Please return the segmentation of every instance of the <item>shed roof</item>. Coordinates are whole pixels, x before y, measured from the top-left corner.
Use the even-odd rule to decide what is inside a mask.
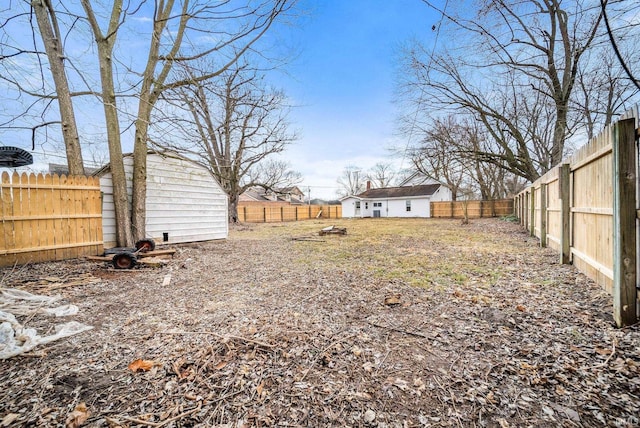
[[[357,197],[362,198],[374,199],[395,198],[425,196],[432,196],[442,184],[429,184],[427,185],[407,186],[384,188],[371,189],[357,195]]]

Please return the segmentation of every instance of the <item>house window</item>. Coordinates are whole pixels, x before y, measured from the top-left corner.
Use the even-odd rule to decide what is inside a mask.
[[[409,212],[411,211],[411,200],[407,200],[406,203],[406,211]]]
[[[365,209],[369,210],[368,209],[368,202],[365,202]]]
[[[355,207],[356,209],[360,209],[360,201],[356,201],[355,203]]]
[[[380,202],[374,202],[373,205],[374,208],[381,207],[382,207],[382,203]]]

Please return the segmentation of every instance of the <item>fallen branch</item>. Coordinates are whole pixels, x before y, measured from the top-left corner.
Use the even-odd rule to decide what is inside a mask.
[[[275,345],[272,345],[262,342],[257,341],[240,336],[228,335],[227,336],[218,334],[218,333],[207,331],[164,331],[158,333],[163,334],[171,334],[169,335],[178,334],[199,334],[212,335],[217,337],[221,339],[230,340],[236,340],[255,345],[265,348],[269,349],[273,349]]]
[[[338,344],[343,342],[354,337],[356,335],[353,334],[333,342],[316,355],[307,369],[303,375],[297,382],[302,382],[306,377],[310,371],[315,365],[319,359],[321,357],[328,351],[332,348]]]
[[[428,339],[430,339],[430,337],[420,333],[411,332],[409,331],[393,327],[383,325],[368,321],[368,325],[369,324],[375,327],[381,328],[400,333],[405,334],[411,336],[423,338]]]
[[[604,362],[591,367],[589,370],[598,369],[596,368],[606,367],[616,351],[616,342],[615,338],[612,342],[612,347],[611,352]]]
[[[158,428],[185,417],[190,415],[201,409],[201,402],[195,408],[191,409],[173,417],[161,422],[153,422],[125,416],[121,416],[122,419],[138,424],[145,425]]]
[[[302,236],[304,237],[295,237],[291,238],[291,240],[296,241],[315,242],[326,242],[326,240],[310,237]]]

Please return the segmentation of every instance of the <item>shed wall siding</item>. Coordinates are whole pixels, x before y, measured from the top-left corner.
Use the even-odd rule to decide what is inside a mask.
[[[226,238],[228,234],[227,205],[227,196],[206,170],[184,160],[169,157],[165,158],[158,155],[149,155],[147,162],[147,195],[146,208],[147,236],[158,242],[174,243],[189,242]],[[105,247],[115,246],[115,223],[111,179],[111,174],[107,173],[101,179],[101,189],[103,193],[103,218]],[[128,156],[125,160],[128,192],[131,192],[132,159]],[[163,233],[168,233],[168,241],[163,241]]]
[[[354,198],[347,198],[341,202],[342,208],[342,217],[345,218],[350,218],[355,217],[355,202],[358,200]]]

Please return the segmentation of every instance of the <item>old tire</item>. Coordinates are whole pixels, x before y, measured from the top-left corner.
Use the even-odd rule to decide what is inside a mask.
[[[115,254],[112,260],[112,264],[115,269],[129,269],[133,268],[136,264],[137,260],[135,254],[125,252],[123,253]]]
[[[155,241],[151,239],[144,239],[137,241],[135,245],[137,251],[145,253],[148,252],[153,251],[155,248]]]

